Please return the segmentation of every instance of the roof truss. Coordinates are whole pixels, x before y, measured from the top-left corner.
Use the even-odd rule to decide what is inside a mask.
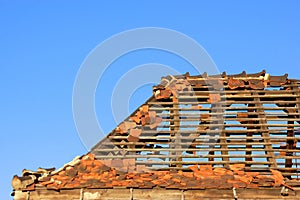
[[[298,145],[300,130],[300,116],[299,112],[300,104],[300,81],[288,79],[287,74],[280,76],[271,76],[265,71],[250,75],[245,72],[235,75],[229,75],[225,74],[210,76],[205,73],[198,76],[191,76],[187,74],[179,76],[171,76],[163,77],[161,83],[153,88],[153,94],[150,98],[93,148],[91,152],[95,154],[97,159],[110,160],[129,159],[137,165],[151,170],[172,169],[189,170],[189,166],[197,164],[208,164],[217,167],[226,167],[230,164],[237,163],[245,163],[247,171],[261,171],[266,172],[270,169],[278,169],[288,178],[298,178],[300,167],[300,149]]]

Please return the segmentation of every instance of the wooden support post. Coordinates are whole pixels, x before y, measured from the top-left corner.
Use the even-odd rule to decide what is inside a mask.
[[[300,89],[299,87],[295,87],[297,97],[296,98],[296,109],[297,115],[295,116],[296,120],[297,123],[300,124],[300,119],[299,121],[300,115]],[[299,173],[298,175],[299,170],[297,169],[296,171],[297,178],[299,181],[299,175],[298,177]],[[298,167],[298,160],[300,159],[296,158],[296,168],[299,168]],[[295,148],[297,148],[297,142],[299,141],[295,141],[296,143]],[[297,156],[297,153],[295,153],[295,156]]]
[[[211,150],[214,148],[216,141],[217,143],[216,138],[215,136],[217,135],[215,133],[211,133],[209,134],[211,138],[212,138],[214,139],[209,139],[208,143],[209,145],[209,150],[208,154],[209,156],[208,160],[211,162],[212,161],[214,161],[214,150]],[[211,104],[211,113],[217,112],[215,106],[215,104]],[[210,123],[211,125],[217,123],[216,121],[212,120],[210,120]],[[210,126],[209,125],[209,130],[214,130],[215,128],[216,127]],[[209,116],[212,118],[215,116],[211,115]]]
[[[294,139],[287,139],[286,142],[286,147],[288,150],[292,150],[294,149],[294,145],[295,143]],[[285,161],[285,168],[292,168],[293,165],[292,158],[286,158]],[[288,127],[287,133],[287,137],[294,137],[294,127],[292,126],[290,127]],[[293,156],[294,152],[286,152],[286,156]],[[294,125],[294,121],[288,121],[288,125]],[[290,170],[286,170],[287,173],[293,173],[297,170],[294,171]],[[289,118],[294,118],[294,116],[289,116]],[[287,178],[291,179],[291,176],[287,176]]]
[[[179,108],[178,104],[176,104],[173,106],[177,109],[175,109],[175,114],[174,118],[175,122],[174,121],[175,128],[174,133],[175,131],[175,149],[182,149],[181,142],[180,125],[180,117],[178,108]],[[176,151],[176,161],[182,161],[182,151]],[[182,164],[178,164],[175,166],[179,167],[182,167]]]
[[[293,137],[295,136],[294,127],[294,121],[288,121],[287,124],[292,126],[288,126],[287,131],[287,137]],[[287,139],[286,142],[286,147],[288,150],[292,150],[296,148],[296,144],[294,139]],[[292,168],[293,164],[293,159],[291,158],[286,158],[285,161],[285,168]],[[296,117],[296,116],[289,113],[288,114],[288,119],[295,119]],[[294,154],[294,152],[286,152],[286,156],[293,156]],[[294,169],[296,170],[286,170],[287,173],[294,173],[298,170]],[[299,103],[296,103],[296,107],[297,107],[299,113]],[[285,176],[290,179],[291,179],[291,176]],[[299,97],[297,97],[296,100],[297,102],[299,99]],[[292,88],[294,91],[294,89],[298,89],[299,90],[298,88]],[[298,92],[295,94],[297,95],[300,93]]]
[[[176,110],[172,109],[169,111],[170,115],[170,120],[169,124],[170,122],[169,128],[170,126],[170,137],[174,137],[175,131],[174,124],[175,124],[174,120],[175,116],[175,111]],[[171,138],[169,142],[169,149],[174,149],[175,145],[174,144],[174,139]],[[169,151],[169,161],[174,161],[173,154],[174,156],[174,152],[173,151]],[[170,167],[174,167],[174,165],[169,165]],[[173,103],[172,108],[174,108],[174,104]]]
[[[268,160],[270,164],[269,166],[272,167],[277,168],[277,165],[273,148],[271,143],[269,130],[267,126],[261,126],[262,132],[262,136],[264,137],[264,141],[266,144],[264,145],[265,151],[266,149],[265,153],[268,157]],[[256,103],[257,110],[259,119],[260,119],[259,122],[260,125],[266,125],[267,123],[267,122],[264,109],[262,104],[260,101],[260,97],[254,97],[254,100]],[[256,93],[253,95],[257,96],[258,94]]]
[[[223,113],[224,109],[221,104],[216,104],[215,107],[217,113],[221,113],[220,114],[216,116],[218,118],[217,123],[217,127],[219,131],[220,129],[219,136],[222,138],[218,141],[220,141],[222,150],[221,153],[225,157],[222,157],[222,161],[229,162],[228,151],[228,147],[226,137],[224,122],[224,118]],[[228,167],[228,164],[225,164],[222,166],[227,167]]]
[[[252,156],[251,158],[252,152],[251,150],[250,151],[246,151],[245,153],[247,157],[246,156],[245,161],[249,162],[253,161]],[[253,142],[253,140],[251,139],[247,139],[250,137],[252,138],[253,134],[251,131],[248,131],[246,137],[247,137],[246,142],[247,143]],[[252,113],[256,110],[250,107],[255,107],[255,104],[248,104],[248,109],[249,107],[248,112]],[[252,149],[252,145],[251,144],[247,144],[245,149]],[[248,118],[253,118],[257,117],[257,115],[248,115]],[[254,124],[254,121],[250,120],[247,124]],[[253,129],[256,127],[247,126],[247,129]],[[251,164],[247,163],[246,166],[247,167],[251,167]]]
[[[172,116],[171,118],[170,125],[170,134],[173,139],[171,139],[170,145],[170,149],[181,149],[181,144],[180,125],[180,120],[179,111],[179,107],[178,103],[175,103],[173,99],[173,108],[175,108],[171,111],[170,112]],[[177,151],[173,152],[169,152],[169,155],[176,155],[176,157],[174,158],[170,158],[171,161],[182,161],[182,151]],[[173,167],[182,167],[182,164],[177,164],[175,165],[170,165]],[[176,99],[175,101],[177,101]]]

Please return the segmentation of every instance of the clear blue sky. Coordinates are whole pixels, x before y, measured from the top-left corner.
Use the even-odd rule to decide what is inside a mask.
[[[84,59],[93,48],[101,42],[111,36],[125,30],[142,27],[161,27],[173,29],[183,33],[193,38],[205,48],[213,59],[221,72],[238,73],[244,70],[248,72],[255,72],[266,69],[269,73],[279,75],[287,73],[294,78],[300,78],[299,62],[300,54],[300,1],[294,1],[154,1],[109,1],[105,3],[98,1],[28,1],[0,0],[0,89],[1,93],[0,104],[0,143],[1,153],[0,176],[0,199],[10,199],[11,188],[10,183],[13,174],[20,174],[23,168],[35,170],[39,167],[59,167],[71,160],[76,156],[87,152],[76,131],[72,114],[72,91],[77,72]],[[161,63],[175,67],[183,73],[187,71],[183,66],[185,62],[165,53],[152,51],[146,51],[142,54],[130,55],[114,64],[118,65],[111,73],[120,74],[118,68],[125,66],[129,69],[139,64],[154,62]],[[104,106],[101,113],[97,113],[99,120],[104,120],[104,129],[107,133],[114,128],[115,124],[108,108]],[[151,95],[151,86],[132,96],[131,110]],[[111,89],[108,84],[105,92],[111,93]],[[101,109],[101,105],[96,105],[97,109]],[[97,99],[101,98],[98,94]]]

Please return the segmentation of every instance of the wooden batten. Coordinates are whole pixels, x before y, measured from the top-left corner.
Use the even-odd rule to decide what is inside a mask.
[[[123,156],[137,159],[152,169],[159,165],[163,168],[173,167],[184,169],[190,164],[203,163],[226,166],[231,163],[246,163],[249,170],[253,166],[259,165],[267,171],[271,167],[286,172],[285,168],[295,168],[295,177],[300,169],[292,161],[292,157],[298,159],[299,148],[296,144],[300,139],[297,131],[300,127],[299,108],[300,103],[299,80],[288,80],[287,75],[279,76],[270,76],[263,71],[255,74],[242,73],[237,75],[210,76],[206,74],[199,76],[170,76],[162,81],[168,81],[153,88],[154,96],[133,113],[129,119],[124,121],[125,125],[121,124],[120,128],[120,134],[112,134],[108,136],[109,142],[119,147],[122,140],[122,147],[128,153]],[[115,152],[100,146],[94,148],[92,152],[101,160],[105,157],[104,152]],[[286,148],[279,148],[283,143],[287,143]],[[282,165],[282,158],[286,163]],[[287,173],[293,173],[289,169]]]

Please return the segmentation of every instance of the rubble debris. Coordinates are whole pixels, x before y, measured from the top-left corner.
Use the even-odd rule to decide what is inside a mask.
[[[47,180],[38,180],[36,176],[37,172],[26,174],[22,177],[14,176],[12,183],[14,190],[28,191],[42,186],[48,189],[53,189],[57,190],[61,189],[80,188],[111,188],[121,186],[127,188],[135,187],[140,188],[151,188],[155,187],[164,188],[191,189],[209,189],[213,188],[218,189],[247,188],[270,187],[279,187],[285,184],[281,172],[272,169],[270,175],[261,175],[256,172],[244,172],[245,164],[231,164],[228,169],[224,168],[213,168],[212,165],[193,165],[188,168],[192,171],[149,171],[145,165],[137,165],[134,159],[128,159],[96,160],[93,154],[88,154],[80,158],[80,162],[72,166],[66,166],[59,171],[52,173],[45,172]],[[128,167],[132,167],[132,171],[128,172]]]
[[[131,122],[126,121],[122,123],[118,126],[117,130],[118,130],[120,134],[123,134],[128,133],[129,130],[134,128],[136,127],[136,123],[132,122]]]
[[[157,116],[155,111],[149,111],[149,107],[148,105],[144,105],[139,108],[139,109],[135,114],[130,117],[130,119],[134,122],[128,122],[130,123],[134,123],[136,124],[128,129],[128,130],[134,128],[135,128],[136,125],[143,125],[141,126],[149,125],[151,129],[153,129],[159,125],[162,120],[161,117]]]
[[[139,141],[139,136],[141,135],[142,131],[141,129],[131,129],[130,132],[129,136],[128,134],[128,139],[126,139],[130,142],[135,142]]]
[[[164,99],[169,99],[171,97],[172,93],[173,92],[169,89],[167,88],[163,88],[155,87],[153,89],[155,97],[157,100]]]
[[[35,182],[36,177],[33,175],[29,175],[21,177],[18,177],[16,174],[13,178],[12,182],[12,186],[14,189],[15,190],[21,190],[28,187],[29,186]]]

